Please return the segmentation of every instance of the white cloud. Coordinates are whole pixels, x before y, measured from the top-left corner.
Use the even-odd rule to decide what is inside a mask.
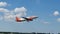
[[[8,5],[6,2],[0,2],[0,7],[4,7]]]
[[[43,22],[45,24],[49,24],[49,22],[45,22],[47,21]]]
[[[41,23],[45,24],[49,24],[49,22],[44,20],[40,20]]]
[[[16,15],[18,16],[22,16],[26,15],[26,13],[27,9],[23,7],[19,7],[21,8],[15,8],[14,10]]]
[[[4,8],[0,8],[0,12],[9,12],[9,10]]]
[[[0,13],[1,11],[4,15],[3,16],[1,15],[4,19],[5,20],[14,20],[16,16],[21,17],[21,16],[25,16],[27,9],[23,7],[19,7],[21,8],[16,8],[13,10],[9,10],[4,8],[0,8]]]
[[[58,16],[59,14],[58,10],[57,12],[56,10],[53,14],[54,16]]]
[[[57,21],[60,22],[60,18],[58,18]]]
[[[22,12],[27,11],[27,9],[23,7],[18,7],[20,8],[15,8],[15,12]]]

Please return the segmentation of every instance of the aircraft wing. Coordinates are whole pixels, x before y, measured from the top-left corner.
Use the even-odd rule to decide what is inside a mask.
[[[29,17],[25,17],[29,19],[35,19],[39,17],[33,16]]]
[[[30,16],[32,17],[21,17],[28,21],[33,21],[33,19],[39,18],[35,16]]]

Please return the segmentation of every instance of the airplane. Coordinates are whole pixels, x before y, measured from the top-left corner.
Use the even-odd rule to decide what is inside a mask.
[[[16,17],[16,21],[19,22],[26,21],[30,22],[28,21],[33,21],[33,19],[39,18],[36,16],[32,16],[30,17],[24,17],[20,18]]]

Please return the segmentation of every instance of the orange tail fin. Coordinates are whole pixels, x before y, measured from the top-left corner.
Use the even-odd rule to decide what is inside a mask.
[[[18,16],[17,18],[16,16],[16,21],[19,20]]]

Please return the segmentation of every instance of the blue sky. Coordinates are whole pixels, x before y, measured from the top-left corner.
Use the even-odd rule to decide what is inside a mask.
[[[20,23],[19,23],[14,20],[15,21],[11,21],[5,20],[7,21],[1,20],[0,21],[0,30],[2,31],[6,31],[19,32],[60,32],[60,0],[0,0],[0,2],[7,2],[6,3],[6,5],[4,5],[0,6],[0,8],[5,8],[1,10],[3,10],[7,9],[7,10],[15,12],[13,10],[17,9],[16,8],[20,9],[19,8],[23,7],[24,11],[27,9],[25,17],[26,15],[26,17],[29,16],[34,16],[32,15],[40,17],[35,20],[30,22],[25,22],[27,21]],[[0,14],[1,16],[6,13],[0,11]],[[3,3],[3,4],[4,4],[5,3]],[[0,3],[0,5],[1,5],[1,4]]]

